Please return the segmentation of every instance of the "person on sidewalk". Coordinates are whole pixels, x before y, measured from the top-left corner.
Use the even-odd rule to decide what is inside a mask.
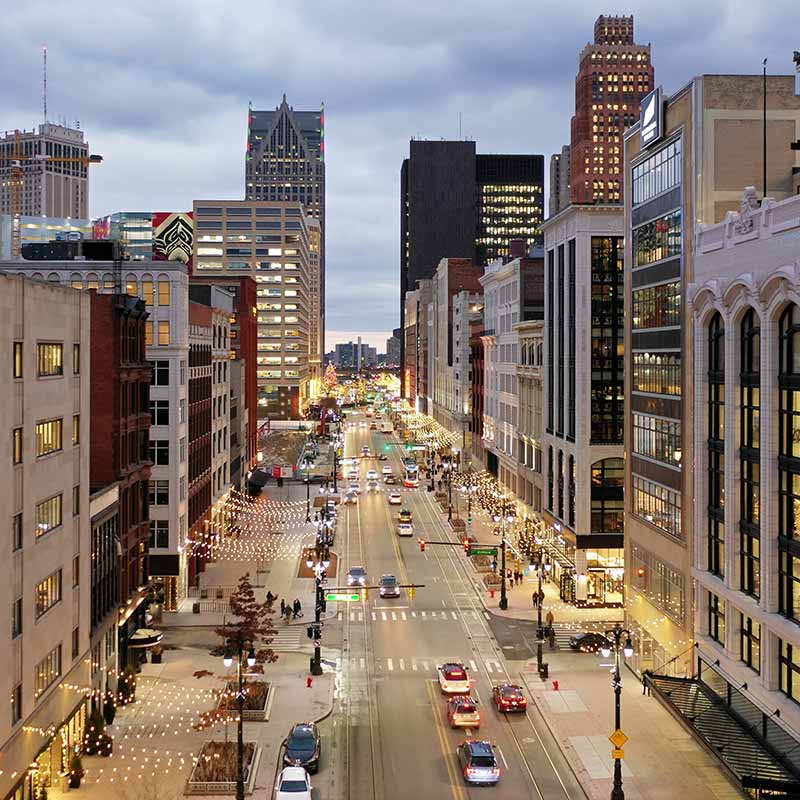
[[[293,603],[293,610],[294,618],[302,617],[303,615],[300,602],[298,598],[296,598]]]
[[[532,604],[534,609],[537,609],[539,604],[539,595],[538,590],[535,590],[532,594]]]
[[[538,595],[539,593],[539,604],[543,606],[544,601],[545,597],[545,593],[543,589],[538,591]]]
[[[271,591],[272,590],[268,590],[266,597],[266,601],[267,609],[271,611],[275,598],[275,597]]]
[[[286,605],[285,601],[282,597],[281,600],[281,607],[280,605],[281,611],[281,617],[285,617],[286,613]]]
[[[554,621],[554,616],[552,610],[548,610],[546,617],[546,624],[548,629],[552,629]],[[543,598],[539,597],[543,600]]]
[[[549,646],[551,650],[555,649],[555,632],[554,628],[551,624],[549,627],[548,634]]]

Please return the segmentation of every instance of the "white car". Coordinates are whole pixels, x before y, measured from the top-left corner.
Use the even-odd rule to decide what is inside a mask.
[[[377,480],[378,478],[378,474],[376,470],[369,470],[366,475],[367,480]]]
[[[454,662],[447,662],[437,667],[437,671],[441,692],[444,694],[469,694],[471,688],[466,668],[462,663]]]
[[[361,488],[359,481],[351,481],[348,487],[348,491],[350,492],[361,493]]]
[[[388,501],[390,505],[402,505],[402,496],[397,492],[390,492],[388,496]]]
[[[367,483],[367,493],[380,492],[379,484],[377,480],[369,480]]]
[[[348,480],[353,481],[357,481],[359,478],[359,472],[357,469],[353,469],[348,472]]]
[[[397,532],[398,536],[413,536],[413,525],[410,523],[401,523],[398,525]]]
[[[382,466],[382,475],[385,475],[384,476],[393,474],[393,470],[391,466],[387,464],[386,464]]]
[[[312,788],[309,776],[305,769],[301,767],[285,767],[279,775],[276,785],[275,800],[312,800]]]

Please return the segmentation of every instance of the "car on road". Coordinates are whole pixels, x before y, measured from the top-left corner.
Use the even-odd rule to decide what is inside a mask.
[[[368,445],[363,445],[361,448],[361,452],[362,456],[365,455],[369,455],[370,449]]]
[[[462,663],[454,662],[447,662],[437,667],[437,671],[441,692],[445,694],[470,694],[470,681],[465,667]]]
[[[381,575],[379,586],[379,591],[380,597],[389,597],[396,598],[400,596],[400,589],[397,584],[397,579],[394,575],[388,574]]]
[[[399,513],[399,521],[402,523],[411,523],[413,520],[413,516],[411,511],[407,508],[403,508]]]
[[[503,683],[493,686],[492,692],[492,699],[498,710],[502,712],[517,711],[525,711],[527,707],[527,700],[520,686],[508,683]]]
[[[376,493],[380,491],[380,486],[378,480],[369,480],[367,483],[367,493]]]
[[[348,486],[348,492],[353,492],[357,493],[357,494],[361,492],[361,487],[359,481],[351,481]]]
[[[393,471],[392,466],[387,464],[381,467],[381,474],[385,476],[392,475]]]
[[[379,461],[387,461],[388,459],[388,455],[387,457],[386,453],[381,452],[377,457]]]
[[[470,696],[456,696],[449,699],[447,705],[448,720],[452,728],[465,727],[463,728],[479,729],[480,725],[480,717],[475,700]]]
[[[597,653],[600,649],[606,647],[613,650],[611,642],[602,634],[594,632],[582,632],[570,638],[570,648],[576,652],[593,653]]]
[[[378,428],[377,424],[375,422],[371,422],[369,426],[369,429],[372,430],[377,430]]]
[[[321,739],[319,730],[314,722],[304,722],[293,725],[283,743],[284,748],[283,763],[287,766],[304,767],[311,775],[318,771],[321,752]]]
[[[354,491],[347,491],[344,497],[344,504],[349,505],[356,505],[358,502],[358,492]]]
[[[366,421],[367,420],[361,420],[359,423],[359,427],[362,428],[367,428],[368,424]]]
[[[397,481],[394,475],[387,475],[384,479],[385,484],[390,485],[396,485]]]
[[[493,746],[489,741],[467,740],[457,747],[457,755],[462,774],[466,783],[471,784],[495,784],[499,782],[500,772]]]
[[[397,529],[397,534],[402,537],[407,536],[413,536],[414,531],[411,523],[399,523]]]
[[[397,505],[402,504],[402,497],[400,493],[395,491],[393,491],[388,494],[388,501],[390,505]]]
[[[275,796],[276,800],[312,800],[312,787],[309,776],[305,769],[301,767],[286,767],[280,774],[276,783],[276,792]]]
[[[367,472],[366,476],[367,480],[377,480],[378,476],[378,474],[376,470],[372,469]]]
[[[365,568],[362,566],[352,566],[347,573],[347,586],[362,586],[366,585],[367,574]]]

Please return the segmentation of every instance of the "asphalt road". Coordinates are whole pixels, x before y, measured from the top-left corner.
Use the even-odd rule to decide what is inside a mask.
[[[457,540],[424,483],[417,489],[397,488],[414,517],[414,537],[400,538],[396,533],[398,506],[389,506],[384,483],[379,494],[362,494],[358,505],[342,508],[337,530],[337,549],[342,562],[337,580],[343,584],[349,566],[364,565],[374,585],[383,573],[393,573],[401,583],[423,583],[412,600],[405,589],[398,599],[381,599],[376,589],[361,603],[340,604],[340,618],[327,624],[324,637],[332,644],[341,638],[342,652],[324,650],[328,657],[337,656],[339,669],[334,713],[322,726],[328,748],[321,773],[314,782],[322,800],[465,800],[489,793],[497,800],[528,798],[568,800],[586,797],[535,707],[523,715],[500,715],[491,704],[491,685],[504,680],[514,680],[530,650],[503,625],[497,630],[507,649],[499,644],[475,589],[474,574]],[[491,788],[466,786],[459,770],[455,749],[468,733],[448,728],[435,667],[446,660],[462,661],[468,668],[481,715],[481,729],[468,734],[493,742],[501,768],[501,783]],[[344,456],[355,456],[366,443],[375,455],[397,438],[359,427],[347,431]],[[361,484],[365,486],[366,470],[389,463],[401,478],[404,447],[395,445],[387,462],[362,459]],[[431,542],[422,553],[418,545],[420,536]],[[453,542],[453,547],[433,542]]]

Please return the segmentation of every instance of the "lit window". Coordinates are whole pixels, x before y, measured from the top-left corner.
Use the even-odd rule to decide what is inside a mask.
[[[164,280],[158,282],[158,306],[168,306],[170,303],[170,285],[168,281],[162,281]]]
[[[158,321],[158,345],[165,346],[170,345],[170,325],[169,321]]]
[[[35,428],[36,444],[36,456],[39,457],[62,450],[62,430],[63,424],[61,418],[58,418],[37,423]]]
[[[58,494],[37,504],[35,511],[36,537],[40,537],[62,524],[62,495]]]
[[[154,303],[154,285],[152,280],[145,281],[142,281],[142,298],[147,306],[152,306]]]
[[[13,429],[13,459],[12,463],[15,465],[22,463],[23,457],[23,430],[21,427]]]
[[[16,380],[23,377],[23,342],[14,342],[14,353],[13,376]]]
[[[37,345],[38,359],[38,375],[41,377],[63,375],[63,345],[60,343],[40,343]]]
[[[51,608],[61,601],[62,597],[62,571],[59,569],[37,584],[36,589],[36,617],[39,618]]]

